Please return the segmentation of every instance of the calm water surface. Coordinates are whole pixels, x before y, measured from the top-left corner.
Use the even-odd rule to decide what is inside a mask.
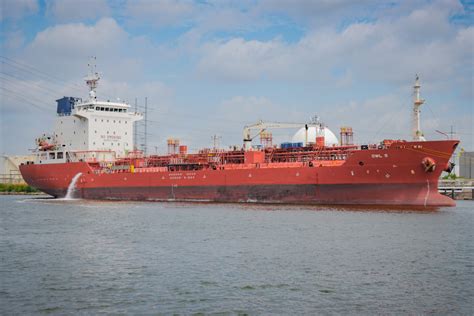
[[[474,314],[474,202],[461,200],[456,208],[442,208],[436,211],[411,211],[338,208],[216,204],[95,202],[91,201],[61,201],[18,196],[0,196],[0,314],[97,314],[101,313],[160,314],[178,313],[279,314]]]

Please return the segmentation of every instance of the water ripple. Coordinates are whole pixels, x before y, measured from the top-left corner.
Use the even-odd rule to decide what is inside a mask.
[[[474,203],[461,200],[456,208],[427,210],[388,208],[216,204],[200,203],[155,203],[103,202],[79,200],[69,201],[39,198],[2,196],[0,215],[0,314],[210,314],[277,314],[473,314],[474,269]]]

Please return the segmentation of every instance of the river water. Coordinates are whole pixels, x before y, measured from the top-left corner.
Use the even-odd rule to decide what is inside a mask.
[[[20,196],[0,196],[0,314],[136,314],[203,313],[288,315],[293,314],[474,314],[474,202],[460,200],[457,207],[426,211],[328,207],[223,204],[69,201]]]

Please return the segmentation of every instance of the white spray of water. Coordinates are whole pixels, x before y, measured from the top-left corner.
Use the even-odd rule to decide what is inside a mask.
[[[82,174],[83,173],[78,173],[72,178],[71,182],[68,187],[66,195],[64,198],[66,200],[71,200],[75,198],[73,196],[76,189],[76,184]]]

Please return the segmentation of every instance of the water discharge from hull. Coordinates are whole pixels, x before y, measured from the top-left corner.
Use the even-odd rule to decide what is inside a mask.
[[[66,195],[64,198],[64,200],[73,200],[74,198],[74,194],[76,190],[76,184],[80,177],[81,177],[82,173],[78,173],[72,178],[71,182],[68,187]]]

